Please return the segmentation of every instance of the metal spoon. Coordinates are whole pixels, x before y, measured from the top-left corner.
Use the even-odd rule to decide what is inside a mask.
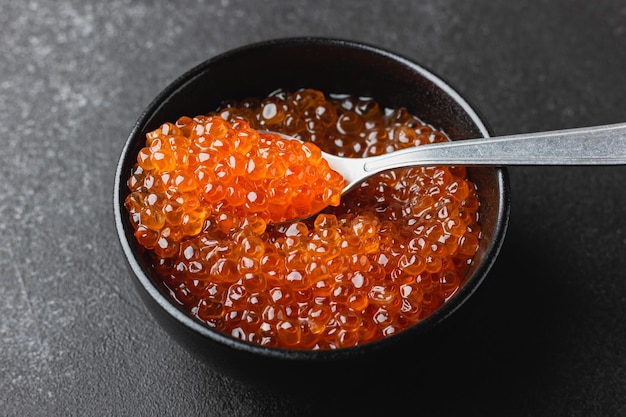
[[[392,169],[421,166],[464,166],[563,165],[613,165],[626,164],[626,123],[606,125],[496,137],[437,143],[409,148],[377,156],[362,158],[349,158],[323,153],[331,168],[340,173],[348,181],[342,193],[347,192],[369,177],[381,172]]]

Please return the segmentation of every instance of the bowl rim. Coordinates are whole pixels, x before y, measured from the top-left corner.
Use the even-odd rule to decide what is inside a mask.
[[[510,212],[510,187],[506,168],[495,167],[498,187],[499,205],[493,236],[484,253],[483,259],[472,275],[452,298],[427,318],[400,332],[374,341],[352,347],[327,350],[312,350],[269,347],[237,339],[205,325],[180,309],[160,290],[138,260],[136,254],[127,239],[123,216],[125,212],[123,191],[127,173],[122,171],[126,160],[135,155],[129,155],[133,143],[137,140],[137,136],[167,99],[192,80],[217,62],[227,60],[232,56],[245,53],[249,50],[278,46],[319,45],[355,49],[378,55],[396,62],[428,80],[450,97],[465,113],[480,131],[484,139],[492,136],[489,127],[475,107],[447,82],[423,65],[395,52],[363,42],[336,38],[307,36],[279,38],[248,44],[216,55],[191,68],[168,84],[150,103],[141,114],[126,139],[116,166],[113,194],[113,208],[117,235],[127,262],[135,279],[147,293],[149,297],[175,321],[204,338],[232,349],[255,355],[278,359],[324,361],[365,354],[382,349],[390,343],[394,343],[406,337],[409,332],[414,335],[419,332],[426,332],[444,320],[461,306],[479,286],[493,265],[502,246],[508,223]]]

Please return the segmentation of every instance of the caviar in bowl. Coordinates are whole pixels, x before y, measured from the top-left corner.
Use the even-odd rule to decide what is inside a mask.
[[[169,207],[171,201],[158,196],[151,164],[140,165],[146,154],[173,135],[192,144],[185,161],[202,151],[193,140],[194,132],[225,122],[228,128],[249,132],[250,127],[279,131],[299,137],[327,151],[348,156],[362,156],[439,140],[485,137],[490,133],[472,107],[444,82],[420,66],[394,54],[366,45],[339,40],[299,38],[266,42],[234,50],[204,62],[175,81],[152,102],[131,133],[118,164],[115,191],[115,215],[120,240],[140,293],[158,320],[186,347],[226,372],[249,378],[269,375],[260,369],[272,370],[274,377],[306,368],[308,372],[333,369],[408,345],[419,347],[431,330],[464,302],[479,285],[495,259],[504,236],[508,213],[508,186],[503,168],[430,168],[384,174],[382,181],[360,191],[308,222],[274,225],[257,212],[246,212],[237,201],[237,183],[230,184],[231,193],[209,209],[214,217],[199,217],[191,236],[183,237],[161,218],[141,223],[141,212],[149,200],[156,207]],[[274,191],[298,185],[298,202],[306,201],[307,176],[296,168],[267,175]],[[433,199],[444,190],[461,198],[440,212],[418,202]],[[452,229],[462,230],[451,240],[441,235],[441,222],[424,223],[423,217],[441,217]],[[437,263],[410,256],[425,248],[433,260],[439,251],[454,254]],[[200,193],[187,207],[197,214],[198,201],[211,201]],[[214,164],[203,171],[205,177],[221,171]],[[429,241],[422,239],[427,233],[438,237]],[[158,236],[165,237],[162,247],[157,242]],[[189,172],[197,172],[200,166],[192,165]],[[393,298],[394,291],[407,296]],[[446,248],[444,241],[457,242]],[[412,307],[411,297],[420,300]]]

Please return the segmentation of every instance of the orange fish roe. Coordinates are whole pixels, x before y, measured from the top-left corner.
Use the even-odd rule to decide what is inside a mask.
[[[165,123],[159,129],[148,133],[145,147],[139,151],[136,168],[129,182],[131,193],[126,202],[136,228],[135,236],[145,248],[153,250],[158,256],[169,257],[178,253],[181,240],[200,233],[207,219],[226,214],[234,214],[239,217],[253,215],[267,222],[280,222],[309,216],[330,205],[337,207],[345,182],[342,176],[330,168],[316,145],[283,138],[277,134],[257,131],[250,128],[247,122],[240,120],[231,123],[218,116],[198,116],[194,118],[182,117],[174,124]]]
[[[274,208],[255,211],[228,202],[227,193],[189,185],[200,180],[191,168],[199,152],[178,152],[178,145],[193,136],[192,119],[182,118],[175,124],[167,124],[147,135],[147,149],[159,137],[162,143],[174,141],[173,150],[156,157],[142,150],[128,182],[131,192],[126,201],[140,243],[152,251],[154,266],[173,300],[199,320],[231,336],[267,346],[302,349],[331,349],[354,346],[394,334],[429,316],[458,291],[478,246],[481,231],[477,223],[479,202],[474,184],[468,180],[464,167],[438,167],[399,169],[376,175],[342,198],[339,205],[301,222],[271,224]],[[325,96],[317,90],[305,89],[291,93],[278,91],[261,100],[254,99],[225,103],[215,114],[254,135],[248,127],[285,133],[311,142],[327,152],[350,157],[376,155],[407,147],[448,140],[445,135],[402,109],[385,109],[372,99],[340,95]],[[155,175],[152,164],[174,171],[181,168],[185,174]],[[268,195],[286,193],[272,181],[262,183]],[[245,165],[251,160],[228,146],[228,152]],[[300,170],[294,167],[291,175],[304,178],[307,168],[302,165]],[[260,171],[273,169],[270,163],[261,164],[253,163]],[[215,176],[220,170],[212,169],[199,175]],[[287,164],[283,157],[273,159],[278,164]],[[163,141],[172,136],[180,139]]]

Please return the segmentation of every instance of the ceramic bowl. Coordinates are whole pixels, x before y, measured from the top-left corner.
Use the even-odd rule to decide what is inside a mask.
[[[293,384],[295,375],[306,375],[306,380],[314,380],[314,376],[329,380],[357,369],[362,370],[374,363],[397,356],[398,351],[415,352],[427,345],[431,330],[439,326],[471,296],[485,277],[496,258],[505,235],[509,211],[509,188],[506,170],[502,168],[468,168],[468,174],[479,190],[481,238],[480,244],[463,287],[440,309],[424,320],[398,334],[352,348],[308,351],[270,348],[241,341],[211,329],[177,307],[162,288],[146,253],[136,242],[124,201],[128,193],[126,182],[140,148],[144,146],[145,134],[167,121],[174,121],[181,116],[203,114],[216,109],[223,100],[262,97],[279,88],[290,90],[307,87],[327,92],[338,92],[373,97],[382,105],[394,108],[402,106],[434,126],[445,131],[452,140],[486,137],[491,135],[486,123],[466,100],[447,83],[424,67],[392,52],[361,43],[335,39],[309,38],[290,38],[263,42],[239,48],[209,59],[182,75],[163,90],[150,104],[134,126],[123,149],[116,172],[114,195],[115,221],[120,242],[134,282],[141,297],[159,323],[181,344],[220,372],[249,382],[270,385],[277,383]]]

